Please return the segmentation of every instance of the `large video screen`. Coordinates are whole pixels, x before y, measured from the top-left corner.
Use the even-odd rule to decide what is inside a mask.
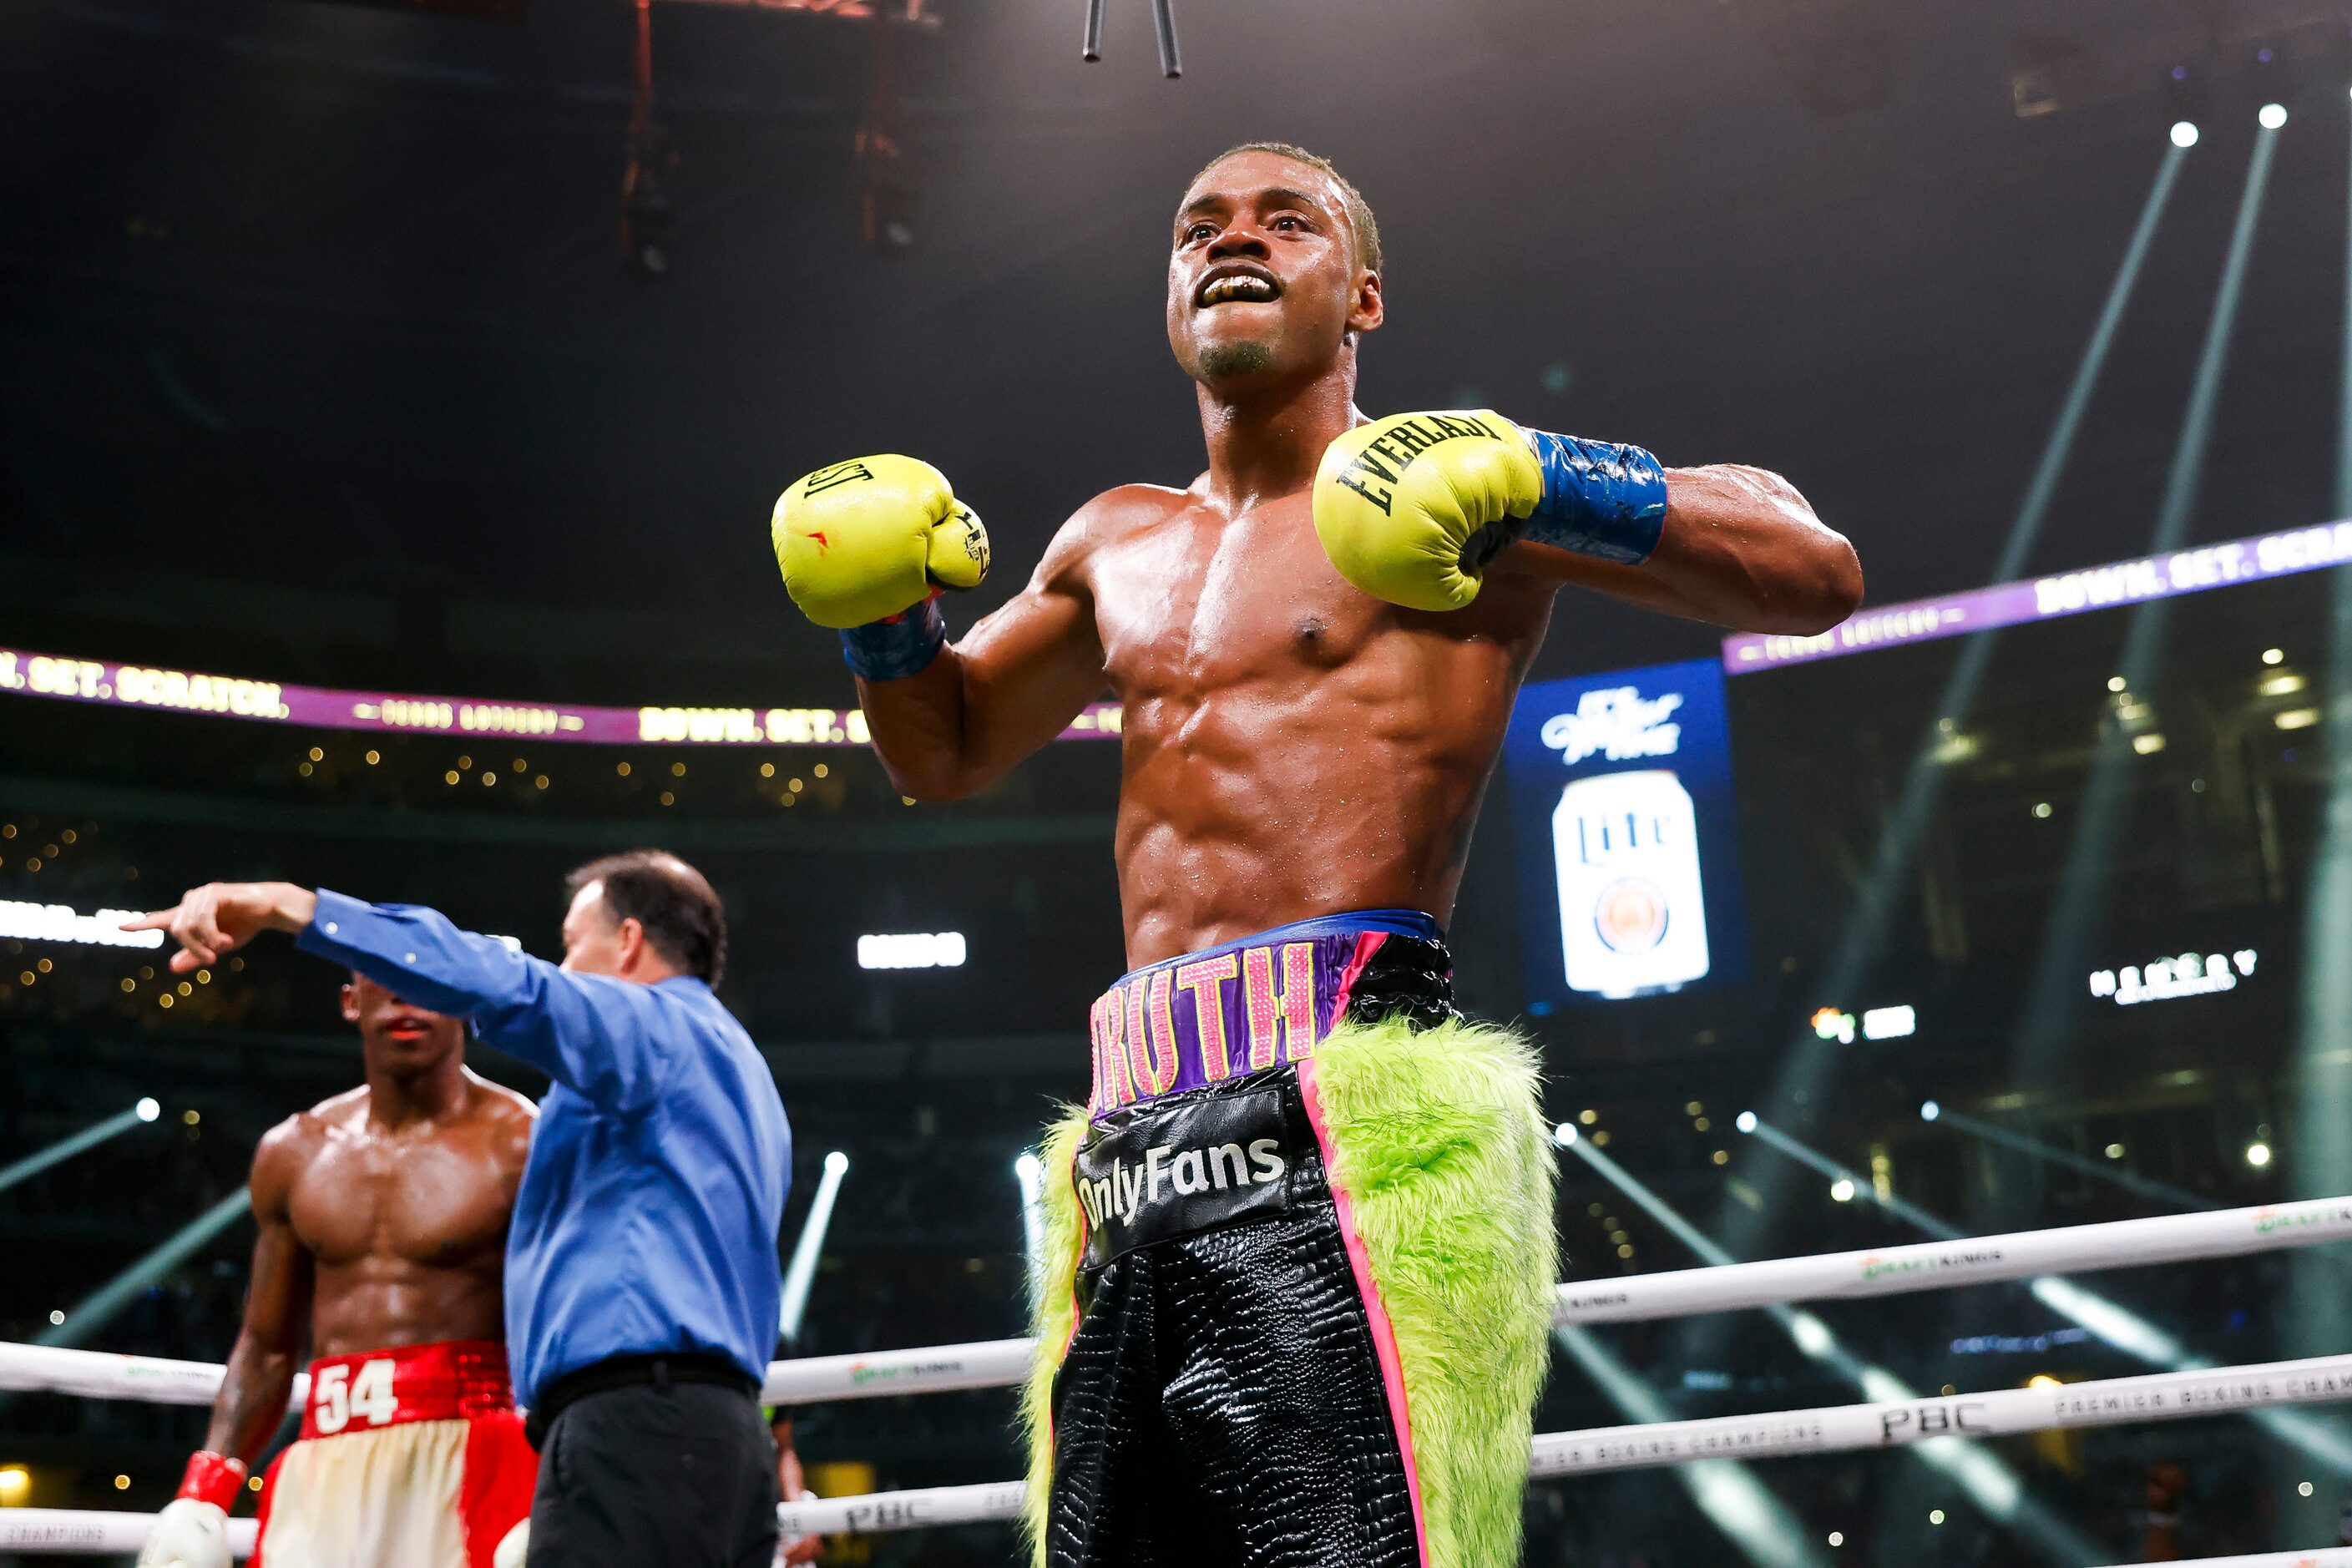
[[[1539,1014],[1577,1001],[1621,999],[1741,978],[1747,966],[1724,676],[1718,662],[1708,659],[1531,685],[1521,692],[1507,736],[1505,759],[1512,798],[1530,1009]]]

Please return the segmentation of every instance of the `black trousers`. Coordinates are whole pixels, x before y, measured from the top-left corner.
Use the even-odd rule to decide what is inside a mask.
[[[532,1510],[528,1568],[770,1568],[777,1539],[778,1490],[774,1444],[755,1401],[744,1392],[709,1384],[627,1386],[588,1394],[562,1406],[546,1430]]]

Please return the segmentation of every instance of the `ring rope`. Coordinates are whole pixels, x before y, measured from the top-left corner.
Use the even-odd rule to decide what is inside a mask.
[[[1605,1427],[1537,1436],[1531,1445],[1529,1477],[1542,1479],[1717,1459],[1744,1460],[1896,1447],[1938,1438],[1976,1438],[2037,1431],[2112,1426],[2230,1414],[2273,1406],[2352,1400],[2352,1354],[2085,1382],[2049,1389],[2020,1389],[1715,1418]],[[1021,1513],[1025,1485],[1014,1481],[877,1493],[784,1504],[777,1511],[782,1535],[871,1533],[1013,1519]],[[0,1510],[0,1549],[91,1554],[136,1551],[150,1516],[75,1510]],[[2324,1564],[2326,1568],[2352,1568],[2352,1553],[2225,1559],[2228,1564]]]
[[[1646,1321],[1820,1300],[1868,1298],[2017,1279],[2052,1273],[2086,1272],[2294,1248],[2352,1238],[2352,1197],[2339,1197],[1644,1274],[1604,1284],[1560,1284],[1554,1320],[1561,1324]],[[1015,1385],[1028,1374],[1034,1342],[1023,1338],[776,1362],[768,1370],[762,1398],[775,1404],[803,1404]],[[211,1405],[226,1373],[219,1364],[0,1342],[0,1388],[182,1405]],[[290,1405],[303,1405],[308,1374],[298,1374]]]
[[[2179,1561],[2174,1568],[2352,1568],[2352,1547],[2332,1547],[2305,1551]]]

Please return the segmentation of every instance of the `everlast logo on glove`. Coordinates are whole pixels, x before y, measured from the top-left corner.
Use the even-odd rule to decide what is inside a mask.
[[[1370,501],[1386,514],[1390,514],[1394,495],[1386,486],[1393,484],[1422,451],[1449,440],[1473,437],[1503,440],[1501,434],[1475,417],[1459,413],[1422,415],[1401,419],[1381,431],[1337,477],[1337,482]]]
[[[1206,1095],[1139,1109],[1097,1121],[1075,1161],[1074,1183],[1088,1225],[1086,1268],[1098,1268],[1138,1247],[1286,1210],[1294,1199],[1304,1155],[1315,1152],[1312,1135],[1278,1086],[1235,1093]]]

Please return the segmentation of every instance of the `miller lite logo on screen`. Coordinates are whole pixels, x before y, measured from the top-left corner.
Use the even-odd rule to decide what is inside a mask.
[[[1705,659],[1537,683],[1521,689],[1504,749],[1522,910],[1521,934],[1531,1015],[1738,981],[1748,968],[1727,704],[1721,662]]]
[[[1596,774],[1574,780],[1564,788],[1552,819],[1565,971],[1571,989],[1614,999],[1676,988],[1705,977],[1710,967],[1696,813],[1691,796],[1672,770],[1645,769]]]

